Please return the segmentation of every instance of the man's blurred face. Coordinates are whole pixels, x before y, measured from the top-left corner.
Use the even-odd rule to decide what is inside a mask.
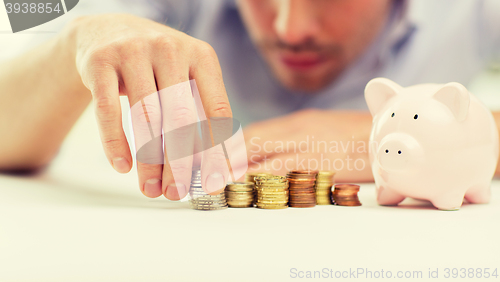
[[[310,91],[316,91],[326,86],[340,74],[345,68],[362,54],[377,35],[382,28],[388,16],[391,0],[239,0],[239,10],[252,40],[259,49],[273,71],[277,79],[286,87],[293,90]]]

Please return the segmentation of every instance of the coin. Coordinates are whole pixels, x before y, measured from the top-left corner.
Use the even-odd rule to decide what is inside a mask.
[[[335,189],[332,193],[331,198],[332,202],[336,205],[345,206],[361,206],[361,202],[359,201],[357,193],[358,193],[360,187],[359,185],[351,184],[336,184]]]
[[[218,210],[228,208],[227,203],[224,191],[223,189],[218,195],[212,195],[208,194],[203,190],[201,182],[201,171],[198,169],[194,169],[192,173],[191,183],[189,192],[190,198],[189,203],[192,208],[198,210]]]
[[[255,182],[254,178],[258,176],[272,176],[272,174],[264,172],[256,172],[252,173],[247,173],[245,176],[245,182]]]
[[[316,200],[318,205],[325,205],[332,204],[331,199],[331,190],[334,183],[334,178],[335,172],[333,171],[319,171],[316,178],[316,183],[315,187],[316,195]]]
[[[316,206],[316,203],[294,203],[289,205],[291,206],[289,207],[305,208],[311,208]]]
[[[289,207],[312,207],[316,205],[315,184],[318,171],[310,170],[292,170],[286,176],[289,182]]]
[[[225,195],[227,199],[227,202],[230,207],[252,207],[254,203],[255,194],[254,183],[252,182],[235,182],[227,185],[225,189]]]
[[[256,206],[257,208],[266,209],[284,209],[288,207],[287,205],[283,205],[279,204],[280,205],[275,205],[263,204],[257,203]]]
[[[288,182],[286,178],[282,176],[265,175],[259,175],[254,178],[255,182],[255,190],[256,188],[255,201],[257,208],[272,209],[279,209],[287,207],[288,199]]]

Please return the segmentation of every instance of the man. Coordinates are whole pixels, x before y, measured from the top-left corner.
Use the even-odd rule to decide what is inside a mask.
[[[2,101],[0,105],[0,133],[4,138],[0,151],[0,168],[5,170],[38,168],[50,162],[65,136],[92,97],[104,150],[109,161],[118,172],[125,173],[131,169],[132,157],[122,129],[118,95],[127,95],[131,105],[135,105],[151,93],[194,79],[199,90],[205,111],[209,117],[235,117],[248,125],[245,131],[249,154],[249,170],[269,170],[281,174],[290,169],[304,165],[338,170],[339,181],[364,181],[372,179],[367,157],[367,143],[372,119],[367,112],[351,110],[365,108],[362,93],[365,84],[373,77],[386,76],[405,86],[417,83],[458,81],[465,84],[491,60],[500,55],[500,9],[497,1],[469,1],[309,0],[176,1],[158,0],[149,3],[160,15],[156,20],[180,28],[188,34],[150,20],[129,15],[102,15],[82,17],[73,21],[53,39],[28,53],[2,64],[0,72],[0,90]],[[163,195],[175,201],[186,195],[192,164],[147,164],[138,162],[139,187],[148,198]],[[211,165],[202,166],[202,181],[207,192],[214,193],[223,188],[228,177],[224,155],[216,151],[210,158]],[[163,114],[175,128],[195,119],[195,111],[182,105]],[[322,148],[313,141],[337,141],[337,148]],[[148,118],[161,115],[161,109],[153,107],[147,110]],[[181,175],[181,181],[174,181],[172,172]],[[340,167],[332,167],[337,159]]]

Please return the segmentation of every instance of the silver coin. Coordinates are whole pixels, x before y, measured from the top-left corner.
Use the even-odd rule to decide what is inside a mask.
[[[224,207],[228,205],[226,204],[209,204],[211,205],[207,204],[194,204],[191,206],[196,207],[206,208],[209,207]]]
[[[200,209],[207,208],[205,209],[210,208],[223,208],[228,206],[226,205],[193,205],[190,207]]]
[[[217,202],[226,201],[226,199],[216,198],[208,198],[202,197],[199,197],[191,199],[193,201],[210,201],[214,202],[213,201]]]
[[[226,208],[229,206],[225,205],[223,206],[190,206],[194,209],[221,209]]]
[[[191,203],[191,205],[196,206],[213,206],[215,207],[220,206],[224,206],[228,204],[226,202],[212,203],[207,203],[209,202],[205,203],[195,202],[196,203]]]
[[[215,197],[210,197],[205,196],[201,197],[193,197],[192,200],[196,200],[211,201],[225,201],[226,199],[227,198]]]
[[[190,193],[190,195],[194,196],[210,198],[225,198],[225,196],[218,194],[220,195],[212,195],[204,193],[199,193],[193,192],[195,193]]]
[[[228,204],[226,203],[191,203],[192,206],[203,207],[220,207],[225,206]]]
[[[196,210],[204,211],[219,210],[227,209],[227,207],[223,207],[221,208],[193,208]]]

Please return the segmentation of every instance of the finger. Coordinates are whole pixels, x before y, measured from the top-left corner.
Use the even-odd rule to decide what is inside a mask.
[[[202,43],[197,51],[198,56],[193,59],[191,73],[195,80],[200,93],[200,98],[208,123],[208,127],[202,128],[203,142],[211,147],[203,152],[201,171],[202,177],[202,185],[205,191],[210,194],[216,194],[223,190],[229,178],[229,169],[227,159],[228,151],[232,147],[224,145],[224,140],[232,130],[232,123],[231,119],[222,119],[217,120],[217,118],[232,118],[232,114],[223,81],[219,63],[216,55],[212,47],[205,43]]]
[[[126,91],[131,107],[132,122],[136,147],[136,155],[139,186],[143,194],[152,198],[160,196],[162,193],[161,184],[162,186],[163,155],[162,130],[161,132],[162,116],[160,103],[155,83],[153,71],[150,62],[139,63],[131,62],[124,65],[122,69],[122,75],[124,82]]]
[[[231,170],[230,173],[232,181],[236,181],[245,175],[248,168],[248,158],[244,138],[243,131],[240,124],[237,120],[233,120],[233,126],[234,132],[230,132],[233,134],[224,143],[226,147],[230,147],[228,156]]]
[[[87,84],[92,93],[96,117],[99,129],[100,136],[106,156],[115,170],[121,173],[126,173],[131,170],[132,159],[128,143],[124,134],[122,125],[121,108],[119,98],[118,76],[114,70],[106,69],[94,74],[95,76],[89,80]]]
[[[159,89],[159,93],[163,116],[163,124],[165,151],[165,162],[163,170],[163,182],[162,189],[164,196],[171,200],[178,200],[183,198],[187,195],[191,180],[193,159],[193,153],[197,121],[196,110],[190,87],[188,62],[183,63],[182,58],[179,54],[176,56],[160,56],[156,58],[154,65],[155,74]]]

